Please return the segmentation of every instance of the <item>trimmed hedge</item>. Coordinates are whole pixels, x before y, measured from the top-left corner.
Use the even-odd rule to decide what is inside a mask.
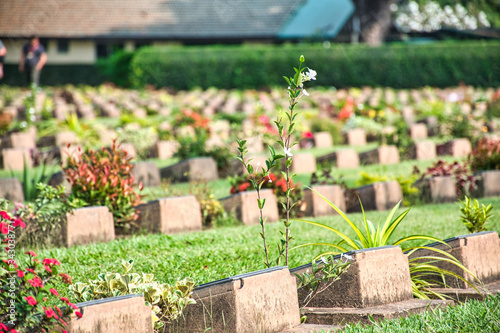
[[[99,85],[105,81],[104,77],[94,65],[46,65],[42,70],[40,78],[40,85],[55,85],[76,84]],[[4,78],[0,80],[0,84],[5,84],[13,86],[28,86],[26,79],[26,74],[19,72],[18,65],[4,64]]]
[[[334,45],[328,49],[318,45],[250,46],[186,47],[148,47],[140,49],[132,59],[130,81],[136,88],[149,84],[159,87],[165,86],[177,89],[185,89],[214,87],[227,89],[236,88],[259,88],[285,84],[282,75],[290,74],[290,68],[297,65],[298,58],[302,53],[306,58],[306,64],[318,72],[318,78],[314,85],[342,87],[377,86],[385,86],[397,88],[413,88],[425,86],[445,87],[458,85],[462,81],[469,85],[478,86],[500,86],[500,46],[499,42],[473,41],[475,42],[438,42],[424,45],[396,44],[374,48],[363,45]]]

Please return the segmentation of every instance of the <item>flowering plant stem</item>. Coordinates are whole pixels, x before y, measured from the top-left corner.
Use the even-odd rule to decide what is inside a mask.
[[[290,211],[296,203],[292,204],[290,199],[293,188],[291,186],[294,175],[290,175],[290,167],[292,163],[292,157],[291,148],[299,142],[292,142],[296,116],[299,112],[294,112],[295,107],[301,97],[308,94],[303,85],[304,82],[316,79],[316,72],[309,69],[305,74],[303,64],[305,60],[303,56],[300,56],[298,68],[294,68],[296,74],[292,77],[283,77],[288,84],[289,106],[288,110],[285,114],[288,120],[286,130],[282,117],[278,116],[275,123],[278,128],[279,138],[277,142],[283,149],[283,154],[277,154],[275,150],[272,146],[268,146],[271,156],[266,161],[266,166],[262,167],[263,175],[261,179],[256,180],[254,172],[257,172],[260,165],[255,168],[250,164],[251,159],[245,160],[245,156],[248,151],[246,147],[246,140],[237,140],[239,153],[238,159],[242,162],[246,170],[250,176],[250,180],[257,192],[258,198],[257,200],[260,213],[259,219],[262,229],[261,235],[263,242],[266,259],[265,265],[270,268],[269,253],[265,235],[265,223],[266,219],[263,216],[263,210],[266,200],[261,198],[260,190],[267,176],[271,182],[269,175],[271,169],[277,165],[277,161],[285,159],[285,171],[281,171],[286,181],[286,203],[282,203],[286,214],[285,220],[283,221],[285,228],[285,233],[282,233],[283,238],[278,246],[278,256],[275,263],[279,265],[283,256],[288,267],[288,261],[289,243],[292,238],[290,232]]]

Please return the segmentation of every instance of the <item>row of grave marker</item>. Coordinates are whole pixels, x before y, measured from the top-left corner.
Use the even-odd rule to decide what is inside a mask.
[[[456,257],[480,282],[456,266],[449,266],[445,261],[433,263],[440,268],[447,269],[477,286],[476,290],[450,279],[445,282],[452,288],[432,289],[450,296],[449,300],[424,300],[413,298],[408,256],[402,252],[400,246],[387,246],[353,251],[337,256],[335,260],[350,262],[350,266],[344,274],[304,307],[307,292],[303,289],[297,290],[297,274],[312,271],[311,263],[290,270],[280,266],[230,277],[197,286],[192,294],[197,304],[187,306],[181,318],[167,325],[165,332],[189,333],[204,332],[209,328],[215,332],[237,332],[241,333],[270,332],[290,333],[295,332],[310,332],[320,329],[337,329],[348,323],[370,324],[372,320],[391,319],[450,305],[457,301],[469,299],[484,299],[486,295],[500,293],[500,240],[496,232],[483,232],[453,238],[443,241],[447,244],[430,244]],[[95,332],[97,328],[109,333],[130,331],[152,333],[150,309],[144,305],[144,297],[136,295],[129,295],[77,304],[83,314],[82,318],[73,317],[67,329],[70,332]],[[425,256],[427,250],[419,250],[409,257]],[[306,324],[300,324],[300,315],[307,315]]]
[[[31,155],[36,148],[47,148],[45,154],[62,161],[76,149],[79,141],[75,133],[70,131],[62,131],[53,136],[43,137],[36,144],[36,131],[33,126],[28,131],[11,133],[0,140],[0,165],[3,169],[22,170],[25,162],[31,167],[33,163]],[[434,145],[431,141],[418,142],[427,138],[427,128],[425,124],[415,124],[410,127],[410,132],[415,144],[410,153],[410,158],[419,159],[428,159],[436,156]],[[180,146],[176,140],[157,140],[150,149],[150,157],[164,159],[171,158]],[[211,137],[207,142],[207,147],[219,145],[223,145],[223,141],[229,137],[230,126],[228,121],[220,120],[212,124],[214,129],[211,133]],[[346,132],[346,143],[352,146],[367,145],[366,135],[364,129],[356,128]],[[310,146],[319,147],[333,147],[333,142],[329,132],[318,132],[313,134]],[[264,148],[261,138],[255,137],[248,140],[250,153],[261,153]],[[393,161],[399,160],[399,154],[395,154],[391,151],[388,156],[379,158],[385,163],[398,163]],[[134,157],[138,154],[131,143],[122,143],[122,148],[128,152],[129,156]],[[377,156],[373,155],[360,155],[360,163],[376,163]],[[463,153],[454,153],[452,148],[442,154],[450,154],[461,157]],[[111,145],[113,134],[102,134],[109,137],[105,143]],[[67,149],[66,144],[72,145],[72,149]],[[343,154],[353,154],[350,150]],[[325,156],[327,160],[332,157]],[[344,164],[340,163],[340,168]]]
[[[376,183],[345,191],[338,185],[315,185],[304,190],[303,215],[317,217],[337,214],[329,204],[313,191],[317,191],[343,211],[348,213],[361,211],[360,200],[366,211],[390,209],[403,200],[403,196],[401,188],[397,181],[390,181]],[[169,234],[202,230],[202,221],[200,205],[195,196],[189,196],[162,198],[137,206],[139,213],[138,226],[150,233],[162,233]],[[61,238],[65,246],[78,245],[111,240],[115,238],[114,222],[112,215],[106,207],[88,207],[77,209],[67,215],[66,222],[63,227]],[[246,225],[254,225],[259,223],[259,211],[256,206],[257,198],[257,191],[241,192],[219,200],[226,211],[234,214],[236,218]],[[415,185],[421,189],[423,201],[436,203],[453,202],[457,200],[455,181],[450,175],[446,177],[437,177],[420,180]],[[486,171],[477,174],[477,189],[473,194],[475,198],[494,196],[500,196],[500,171]],[[266,204],[263,211],[269,222],[279,221],[278,205],[276,197],[271,189],[262,189],[261,198],[266,198]],[[19,182],[16,178],[0,179],[0,195],[12,201],[18,201],[9,195],[9,190],[22,190]]]

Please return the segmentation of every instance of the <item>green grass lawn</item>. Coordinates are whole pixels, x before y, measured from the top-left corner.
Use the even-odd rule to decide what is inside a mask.
[[[153,273],[159,281],[171,283],[178,278],[193,277],[198,284],[264,268],[264,259],[261,239],[259,235],[260,226],[240,226],[219,228],[192,233],[171,235],[156,234],[152,235],[136,235],[126,239],[121,239],[110,242],[69,248],[58,248],[37,250],[39,257],[54,257],[61,261],[64,271],[69,273],[75,281],[85,281],[96,278],[100,272],[118,271],[122,259],[132,259],[136,261],[135,268],[137,272]],[[443,239],[468,233],[459,220],[459,209],[457,204],[443,204],[441,205],[426,205],[414,207],[394,235],[394,239],[411,234],[426,234]],[[298,222],[294,222],[291,228],[294,239],[292,246],[314,241],[338,241],[338,238],[326,232],[322,229]],[[324,248],[303,248],[291,252],[290,267],[294,267],[308,262]],[[271,248],[272,257],[276,256],[276,245],[280,238],[279,231],[283,229],[282,223],[267,224],[266,234]],[[483,203],[491,203],[497,208],[493,210],[495,215],[488,225],[489,230],[500,231],[500,220],[498,210],[500,206],[500,197],[479,200]],[[330,225],[351,236],[355,236],[338,215],[316,219]],[[387,212],[368,212],[368,218],[376,223],[385,217]],[[361,223],[361,214],[348,214],[355,222]],[[23,253],[26,249],[19,249],[16,253]]]
[[[391,333],[449,332],[472,332],[476,333],[481,332],[488,333],[500,331],[500,294],[490,297],[485,301],[481,301],[473,300],[461,305],[445,309],[446,310],[437,309],[414,315],[407,317],[379,322],[371,326],[353,325],[349,325],[342,331],[348,333],[374,333],[378,332]]]

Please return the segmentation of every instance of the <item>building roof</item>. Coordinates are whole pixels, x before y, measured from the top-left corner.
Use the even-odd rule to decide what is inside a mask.
[[[18,38],[35,34],[47,38],[112,38],[135,39],[145,38],[152,39],[193,39],[276,38],[280,32],[300,11],[308,3],[334,3],[338,0],[182,0],[10,0],[0,2],[0,36],[7,38]],[[332,20],[338,19],[332,16]]]

